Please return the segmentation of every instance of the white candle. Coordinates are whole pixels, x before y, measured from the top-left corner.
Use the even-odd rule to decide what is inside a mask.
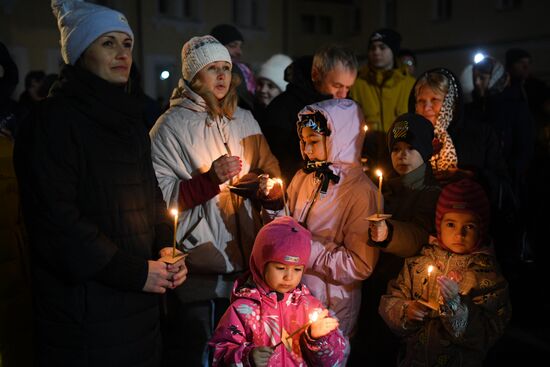
[[[275,181],[280,184],[282,192],[284,207],[285,215],[288,216],[289,216],[289,209],[287,208],[287,204],[285,191],[284,189],[283,180],[279,178],[276,178]]]
[[[381,170],[380,169],[376,169],[376,174],[379,178],[378,196],[377,201],[377,214],[379,215],[381,214],[381,210],[382,192],[382,187],[383,175]]]
[[[433,281],[432,278],[432,273],[434,269],[434,267],[433,265],[429,265],[427,269],[428,275],[428,304],[431,300],[432,286]]]
[[[174,227],[173,242],[173,246],[172,257],[175,257],[176,246],[177,240],[177,233],[178,215],[179,213],[177,208],[175,208],[171,210],[171,213],[174,217]]]

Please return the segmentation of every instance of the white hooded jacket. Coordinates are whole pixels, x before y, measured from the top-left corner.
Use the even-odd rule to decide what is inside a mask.
[[[180,85],[174,92],[170,102],[170,108],[160,117],[151,131],[153,165],[165,200],[169,208],[177,207],[180,182],[208,171],[213,161],[225,154],[239,156],[242,161],[242,169],[236,180],[253,170],[260,169],[273,176],[280,175],[278,162],[271,152],[258,124],[249,111],[237,108],[232,119],[213,119],[208,115],[205,101],[180,80]],[[220,185],[221,192],[210,200],[180,213],[177,234],[178,244],[189,229],[198,222],[188,239],[183,242],[183,247],[191,253],[186,261],[189,269],[188,279],[176,291],[182,302],[200,301],[218,297],[229,297],[235,275],[246,269],[255,236],[261,225],[259,213],[253,207],[251,201],[230,193],[228,181]]]

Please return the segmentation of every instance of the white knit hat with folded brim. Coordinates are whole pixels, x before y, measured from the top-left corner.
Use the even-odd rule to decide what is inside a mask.
[[[212,62],[225,61],[232,65],[231,58],[227,48],[220,43],[217,39],[209,35],[198,37],[194,37],[184,44],[181,54],[182,60],[182,74],[184,81],[191,82],[197,73],[204,67]]]
[[[264,78],[272,81],[282,92],[285,91],[288,82],[284,80],[284,75],[286,67],[292,63],[292,59],[284,54],[275,54],[262,65],[258,74],[258,78]]]
[[[133,40],[134,36],[126,18],[122,13],[102,6],[86,2],[82,0],[52,0],[51,5],[53,12],[57,19],[60,36],[61,53],[65,63],[74,65],[89,45],[102,35],[109,32],[122,32],[128,34]]]

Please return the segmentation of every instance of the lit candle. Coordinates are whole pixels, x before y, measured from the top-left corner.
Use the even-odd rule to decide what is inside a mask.
[[[171,210],[171,213],[174,217],[174,227],[173,242],[173,246],[172,257],[175,257],[176,246],[177,240],[177,234],[178,214],[179,214],[177,208],[175,208]]]
[[[432,286],[433,281],[432,278],[432,273],[434,269],[434,267],[433,265],[429,265],[427,269],[428,275],[428,298],[427,296],[428,304],[431,300]]]
[[[366,133],[368,130],[368,126],[365,124],[363,128],[364,132]]]
[[[295,335],[300,332],[304,331],[309,326],[318,319],[319,315],[319,310],[318,312],[317,310],[312,312],[309,316],[309,321],[305,324],[299,328],[297,329],[292,333],[288,335],[285,339],[290,339]],[[273,350],[274,349],[283,343],[283,338],[280,342],[273,346]]]
[[[287,206],[286,197],[283,182],[283,180],[279,178],[275,178],[274,181],[280,184],[282,192],[284,207],[285,215],[288,216],[289,216],[289,212]]]
[[[376,173],[376,174],[379,178],[378,196],[377,201],[377,214],[380,215],[381,213],[381,209],[382,193],[382,189],[383,175],[381,170],[377,168]]]

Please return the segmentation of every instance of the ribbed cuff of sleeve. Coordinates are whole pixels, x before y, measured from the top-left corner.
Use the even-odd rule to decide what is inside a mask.
[[[179,203],[181,207],[189,209],[201,204],[209,200],[218,194],[220,191],[219,185],[211,181],[209,177],[209,173],[205,172],[188,180],[181,180],[179,187]]]

